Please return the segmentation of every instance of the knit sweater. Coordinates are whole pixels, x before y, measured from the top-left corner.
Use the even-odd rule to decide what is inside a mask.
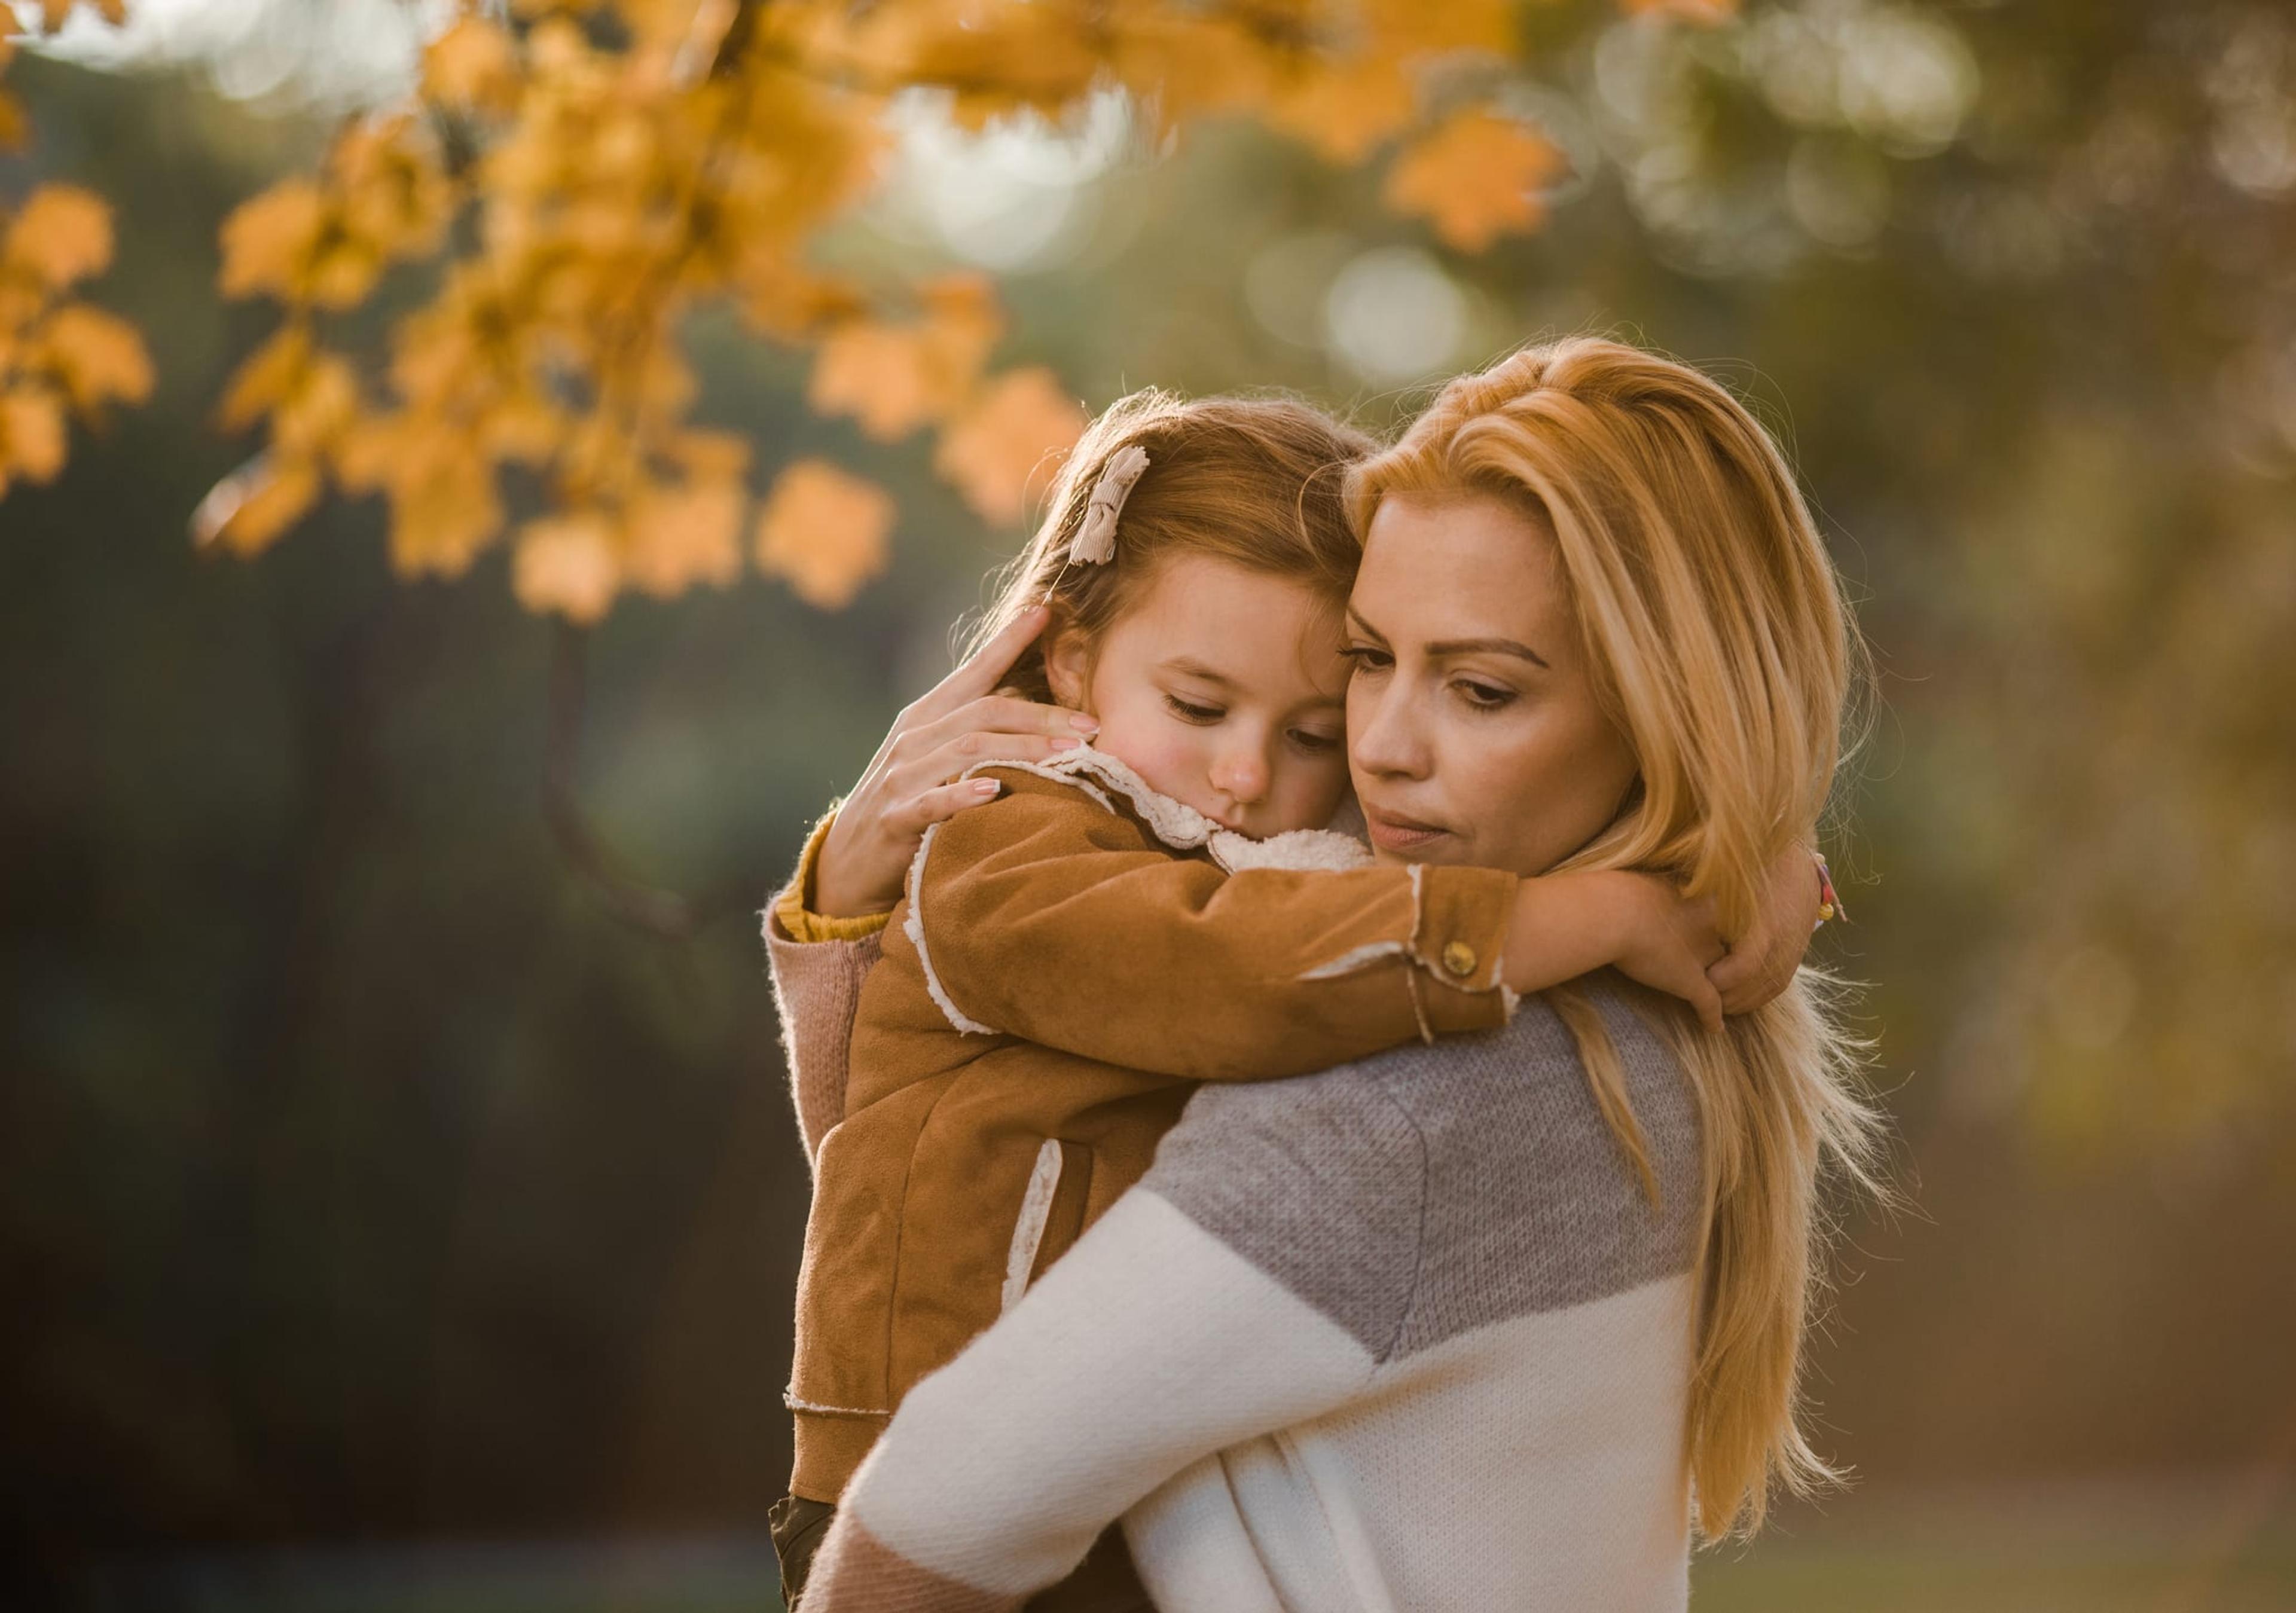
[[[1143,1578],[1167,1613],[1314,1609],[1679,1609],[1686,1607],[1689,1501],[1684,1446],[1695,1314],[1693,1272],[1702,1195],[1694,1098],[1679,1064],[1644,1018],[1669,1010],[1602,989],[1595,999],[1620,1056],[1661,1191],[1652,1205],[1595,1106],[1573,1041],[1548,1008],[1533,999],[1505,1029],[1380,1055],[1315,1077],[1199,1091],[1149,1172],[987,1335],[914,1390],[852,1486],[813,1573],[808,1612],[1008,1609],[1071,1568],[1103,1525],[1120,1515]]]

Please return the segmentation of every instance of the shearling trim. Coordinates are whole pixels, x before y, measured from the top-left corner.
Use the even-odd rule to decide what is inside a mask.
[[[1231,873],[1251,868],[1339,872],[1366,865],[1374,860],[1367,846],[1343,834],[1329,831],[1308,829],[1283,832],[1259,841],[1233,831],[1219,828],[1210,837],[1210,850],[1216,862]]]
[[[783,1397],[786,1408],[794,1412],[817,1415],[862,1417],[890,1417],[893,1412],[889,1409],[869,1409],[840,1407],[809,1402],[785,1389]]]
[[[1010,1310],[1026,1291],[1048,1224],[1062,1168],[1063,1156],[1059,1141],[1048,1139],[1041,1145],[1015,1222],[1002,1293],[1001,1310]]]
[[[908,907],[904,928],[916,952],[930,996],[955,1028],[964,1034],[996,1035],[995,1028],[964,1016],[947,993],[931,962],[922,922],[921,900],[923,868],[940,824],[936,823],[925,831],[911,865],[908,884]]]
[[[1209,849],[1216,864],[1231,873],[1247,869],[1345,870],[1371,863],[1370,848],[1359,839],[1334,830],[1299,829],[1257,841],[1229,830],[1185,803],[1154,790],[1128,763],[1087,743],[1042,763],[991,759],[974,764],[961,776],[968,777],[990,767],[1012,768],[1083,790],[1105,808],[1115,810],[1109,790],[1123,795],[1156,839],[1177,850]]]
[[[1301,975],[1300,979],[1320,979],[1335,978],[1358,971],[1375,963],[1399,957],[1409,959],[1408,948],[1404,942],[1384,941],[1363,945]]]

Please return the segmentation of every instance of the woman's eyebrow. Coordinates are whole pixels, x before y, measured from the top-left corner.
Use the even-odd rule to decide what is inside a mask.
[[[1384,644],[1387,641],[1385,636],[1369,623],[1357,610],[1350,606],[1346,612],[1348,621],[1365,636]]]
[[[1510,655],[1527,659],[1544,668],[1552,669],[1549,662],[1529,646],[1514,640],[1500,637],[1487,637],[1472,639],[1447,641],[1429,644],[1424,651],[1431,659],[1476,653],[1497,653]]]

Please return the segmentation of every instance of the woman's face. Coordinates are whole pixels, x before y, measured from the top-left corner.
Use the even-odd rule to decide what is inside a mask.
[[[1528,874],[1541,872],[1591,839],[1615,817],[1637,773],[1625,739],[1595,703],[1553,536],[1530,515],[1488,495],[1467,494],[1437,500],[1392,495],[1382,502],[1371,523],[1349,611],[1347,724],[1352,778],[1375,849],[1384,860],[1490,866]]]

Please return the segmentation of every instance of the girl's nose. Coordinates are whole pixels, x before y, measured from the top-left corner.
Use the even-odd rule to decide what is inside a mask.
[[[1265,760],[1255,749],[1241,748],[1225,750],[1214,760],[1210,781],[1215,789],[1240,805],[1251,805],[1262,798],[1267,788],[1269,770]]]

